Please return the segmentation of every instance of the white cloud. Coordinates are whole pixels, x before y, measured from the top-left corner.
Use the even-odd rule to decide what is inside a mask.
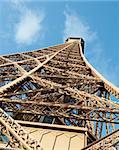
[[[64,36],[63,38],[64,40],[68,37],[71,36],[76,37],[80,37],[84,38],[85,41],[90,42],[96,39],[96,33],[92,31],[91,31],[90,27],[87,23],[82,20],[80,16],[73,12],[73,13],[65,11],[65,13],[64,14],[66,19],[65,20]]]
[[[18,5],[17,6],[21,4],[23,1],[24,0],[7,0],[10,2],[14,5]]]
[[[35,41],[42,30],[42,22],[44,18],[45,17],[41,14],[42,15],[39,15],[32,11],[28,10],[22,15],[21,16],[20,21],[16,24],[16,28],[15,32],[16,30],[15,38],[17,43],[20,44],[30,44]]]
[[[27,8],[25,6],[24,0],[8,0],[8,1],[14,9],[19,10],[17,11],[22,11]]]
[[[116,84],[118,83],[117,81],[118,77],[116,75],[116,70],[119,69],[115,66],[114,68],[112,65],[111,60],[112,62],[111,58],[107,58],[106,54],[105,56],[104,54],[104,50],[102,44],[98,35],[95,31],[93,31],[88,23],[83,20],[81,16],[75,12],[68,8],[65,12],[64,15],[65,15],[65,19],[63,35],[63,40],[66,40],[66,38],[71,36],[76,37],[82,37],[84,40],[86,44],[85,45],[85,54],[87,57],[90,63],[101,73],[109,80]]]
[[[40,41],[43,36],[42,34],[43,29],[43,25],[44,17],[45,16],[43,12],[30,9],[27,5],[30,0],[25,0],[27,1],[21,0],[8,0],[10,1],[12,6],[18,13],[17,22],[16,22],[14,27],[15,27],[14,33],[15,33],[14,37],[17,44],[20,44],[29,45],[36,41],[37,41],[38,38]]]

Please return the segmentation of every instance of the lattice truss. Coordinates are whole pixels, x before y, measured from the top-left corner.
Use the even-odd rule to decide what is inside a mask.
[[[37,50],[30,52],[21,53],[4,56],[0,56],[0,107],[12,117],[16,120],[21,120],[37,122],[41,122],[55,124],[70,125],[83,127],[87,127],[89,131],[98,139],[114,131],[118,127],[119,121],[119,106],[118,102],[119,96],[119,89],[113,85],[105,79],[90,65],[84,56],[83,52],[84,42],[82,39],[71,41],[64,44],[49,47],[41,50]]]

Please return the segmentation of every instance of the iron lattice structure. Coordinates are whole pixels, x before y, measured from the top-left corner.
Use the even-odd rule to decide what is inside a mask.
[[[100,145],[103,144],[103,149],[107,149],[107,144],[110,147],[116,143],[118,143],[119,133],[118,125],[119,123],[119,106],[118,102],[119,96],[119,88],[116,87],[108,81],[91,66],[87,60],[84,55],[84,42],[82,38],[68,38],[66,43],[59,45],[53,46],[40,50],[36,50],[31,52],[27,52],[3,56],[0,56],[0,106],[1,108],[0,113],[1,135],[5,134],[9,139],[8,145],[12,147],[22,148],[29,149],[36,149],[41,148],[39,142],[35,140],[32,140],[29,136],[24,130],[15,120],[20,120],[36,122],[41,122],[45,123],[75,126],[82,127],[86,127],[91,134],[96,137],[97,141],[93,145],[89,145],[86,149],[99,149]],[[104,144],[104,139],[107,143]]]

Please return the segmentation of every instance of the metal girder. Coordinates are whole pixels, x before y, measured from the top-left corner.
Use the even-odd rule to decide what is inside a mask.
[[[20,149],[35,150],[41,150],[41,147],[39,142],[31,138],[27,132],[15,121],[6,113],[0,108],[0,132],[4,135],[6,135],[9,140],[8,146],[12,147],[13,148]]]
[[[116,145],[119,144],[119,129],[117,130],[116,130],[110,134],[105,137],[98,140],[86,147],[81,150],[97,150],[101,149],[106,150],[110,149],[111,150],[112,147],[112,150],[115,149],[116,149]],[[119,147],[118,145],[117,150]]]
[[[25,105],[26,104],[30,105],[33,104],[31,105],[41,106],[54,107],[58,107],[63,109],[64,108],[76,109],[90,111],[101,112],[105,112],[109,113],[110,112],[115,114],[115,113],[119,114],[119,110],[116,109],[115,111],[115,108],[108,108],[110,107],[104,108],[106,107],[102,108],[103,107],[99,108],[101,107],[95,108],[94,106],[90,107],[92,106],[82,106],[81,104],[81,106],[77,104],[71,104],[59,103],[55,102],[57,103],[49,102],[43,102],[43,100],[36,101],[24,100],[25,101],[21,100],[12,100],[12,101],[9,99],[0,99],[0,102],[7,103],[17,104],[21,104]]]
[[[16,119],[20,118],[24,120],[35,120],[39,121],[39,117],[42,116],[53,117],[58,119],[65,125],[67,125],[67,121],[72,125],[79,126],[83,126],[88,128],[88,130],[98,138],[102,138],[104,127],[106,131],[105,135],[107,135],[115,129],[115,124],[119,124],[119,106],[118,102],[119,96],[119,88],[116,87],[109,82],[91,66],[84,56],[83,51],[83,47],[81,39],[79,40],[75,40],[71,42],[42,49],[43,50],[37,50],[30,52],[16,54],[4,56],[0,56],[0,105],[7,113],[11,112],[12,116]],[[115,96],[116,102],[113,101],[111,95]]]
[[[63,117],[76,119],[80,120],[79,119],[94,121],[106,122],[111,123],[115,123],[119,124],[118,120],[119,118],[119,110],[112,109],[108,108],[99,108],[98,106],[97,110],[95,107],[87,106],[83,106],[83,104],[80,105],[76,104],[69,105],[64,103],[60,103],[46,102],[41,101],[43,100],[31,101],[14,100],[13,99],[11,103],[11,101],[7,99],[2,99],[4,100],[0,100],[3,104],[3,105],[6,104],[5,107],[7,108],[6,111],[9,112],[12,110],[14,112],[17,111],[15,112],[30,114],[37,115],[41,115],[45,114],[56,117]],[[110,119],[108,116],[107,118],[102,116],[102,114],[100,117],[100,112],[102,112],[104,114],[109,113],[113,114],[117,114],[118,115],[116,119],[116,116],[110,120]],[[97,115],[99,116],[98,121],[94,116],[94,119],[92,113]],[[78,111],[76,112],[78,113],[70,113],[74,110]],[[20,107],[14,107],[19,104],[20,106]],[[42,112],[42,108],[46,108],[43,110]],[[47,110],[47,108],[50,108],[50,110]],[[85,117],[82,116],[85,114]],[[79,112],[81,111],[82,113]],[[90,116],[89,114],[90,112]],[[21,109],[20,108],[21,106]],[[13,110],[14,108],[14,111]]]
[[[17,79],[10,83],[9,83],[3,87],[1,88],[0,89],[0,93],[2,93],[8,89],[8,88],[12,88],[12,86],[13,86],[18,83],[19,83],[25,79],[31,74],[38,70],[40,68],[45,64],[48,62],[54,57],[61,51],[62,51],[72,45],[72,44],[67,45],[69,46],[63,47],[65,48],[58,50],[60,51],[55,52],[54,54],[47,58],[46,59],[43,63],[37,64],[39,65],[30,71],[28,72],[23,73],[25,74],[23,75]]]

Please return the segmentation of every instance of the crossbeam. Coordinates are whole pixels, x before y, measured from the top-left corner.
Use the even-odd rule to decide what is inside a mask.
[[[11,143],[7,144],[14,148],[22,149],[22,148],[30,150],[39,150],[37,149],[41,150],[40,142],[39,144],[38,141],[35,140],[31,138],[27,132],[15,121],[6,113],[0,108],[0,131],[7,136],[10,142]]]

